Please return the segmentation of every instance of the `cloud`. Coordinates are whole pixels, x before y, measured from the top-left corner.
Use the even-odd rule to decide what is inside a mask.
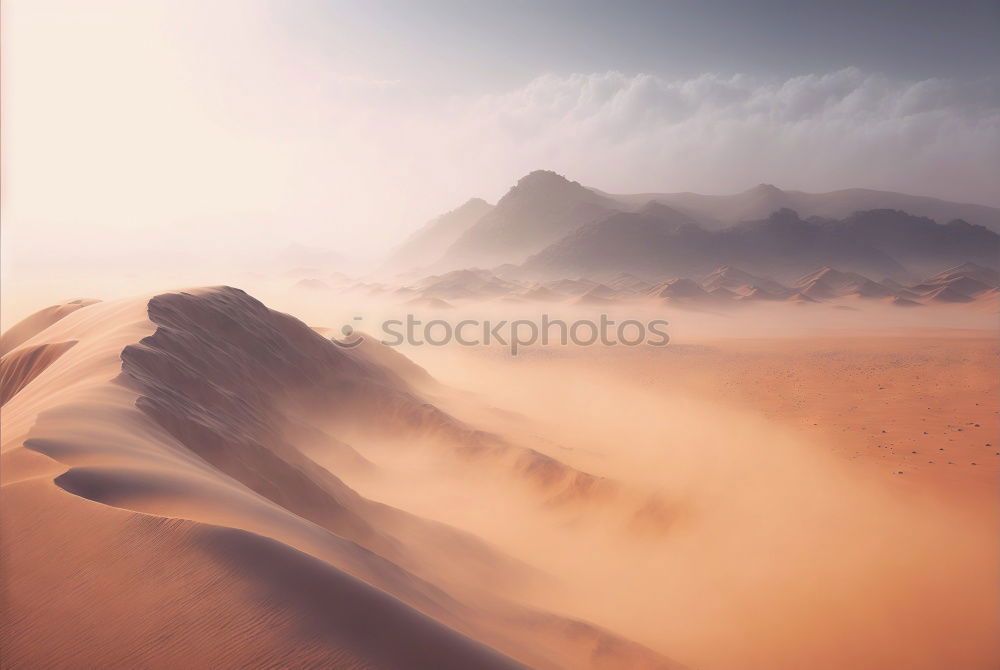
[[[4,97],[4,262],[44,248],[46,257],[74,256],[94,246],[119,255],[131,248],[173,249],[270,248],[291,239],[348,253],[379,254],[421,223],[475,195],[495,201],[521,175],[538,168],[554,169],[588,185],[617,192],[664,191],[735,192],[765,181],[787,188],[818,191],[864,186],[1000,205],[995,179],[1000,172],[1000,79],[901,81],[854,68],[782,79],[713,74],[672,80],[648,73],[544,74],[510,90],[490,92],[490,79],[418,83],[391,69],[363,71],[351,60],[275,30],[272,15],[251,3],[208,3],[197,13],[177,12],[172,3],[101,0],[101,11],[73,2],[15,2],[6,13]]]
[[[999,205],[994,176],[1000,173],[1000,78],[972,82],[946,79],[900,81],[850,68],[829,73],[804,75],[777,81],[738,75],[707,74],[687,80],[667,80],[648,74],[607,73],[541,76],[517,90],[472,100],[463,115],[461,144],[477,143],[487,156],[517,172],[546,165],[603,188],[727,192],[767,180],[787,188],[822,190],[857,186],[894,189]]]

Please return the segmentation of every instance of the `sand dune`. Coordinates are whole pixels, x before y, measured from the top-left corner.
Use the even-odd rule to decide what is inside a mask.
[[[470,668],[514,668],[516,663],[405,606],[382,591],[288,545],[245,531],[171,518],[141,515],[88,502],[36,479],[4,487],[2,560],[9,579],[5,592],[4,667],[203,667]],[[53,546],[58,546],[69,555],[52,556]]]
[[[237,289],[219,286],[81,306],[53,320],[48,309],[0,361],[4,393],[0,545],[5,608],[0,639],[5,667],[265,666],[371,668],[672,668],[892,668],[989,667],[1000,655],[989,634],[997,622],[989,595],[996,584],[995,506],[988,492],[999,467],[986,433],[996,430],[993,342],[970,336],[816,340],[706,341],[653,350],[560,349],[527,352],[515,361],[488,349],[419,349],[417,362],[369,337],[349,349]],[[651,290],[683,294],[700,286],[670,281]],[[568,282],[567,288],[595,289],[595,282]],[[931,279],[952,282],[965,270]]]
[[[426,403],[415,388],[429,379],[392,352],[341,349],[293,318],[270,310],[240,290],[218,287],[91,305],[50,324],[4,357],[5,394],[3,460],[3,563],[13,585],[7,590],[2,642],[8,667],[58,666],[73,662],[105,667],[196,663],[378,668],[607,667],[672,668],[667,658],[596,627],[518,604],[515,595],[531,589],[541,574],[468,533],[362,497],[314,458],[339,464],[340,474],[370,475],[371,461],[324,429],[343,421],[357,431],[378,422],[383,432],[425,426],[463,451],[510,451],[515,460],[532,454],[485,438]],[[568,468],[539,455],[525,467],[548,471]]]
[[[66,316],[81,308],[97,302],[93,300],[77,299],[43,309],[25,318],[0,335],[0,356],[5,354],[31,338]]]
[[[549,309],[555,306],[588,305],[598,307],[654,308],[668,305],[690,310],[716,310],[741,311],[763,302],[790,301],[800,305],[818,303],[841,309],[861,304],[885,310],[926,305],[959,309],[969,312],[990,311],[995,305],[995,290],[1000,284],[996,271],[989,267],[968,262],[919,279],[917,274],[902,282],[883,276],[879,282],[865,275],[825,265],[814,267],[806,274],[789,276],[783,284],[768,276],[753,274],[733,265],[722,265],[706,273],[678,276],[656,270],[643,274],[650,281],[625,273],[598,273],[584,278],[573,272],[561,279],[530,281],[515,271],[462,270],[426,277],[393,289],[382,287],[380,292],[389,302],[415,310],[439,311],[443,309],[478,312],[489,300],[528,308]],[[366,287],[347,292],[358,299],[375,300]],[[598,244],[595,252],[604,259],[606,248]]]
[[[21,347],[9,356],[4,356],[0,361],[0,405],[4,404],[77,342],[70,341]]]

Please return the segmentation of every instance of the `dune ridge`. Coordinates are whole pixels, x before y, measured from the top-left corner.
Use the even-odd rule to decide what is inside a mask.
[[[78,654],[105,667],[126,667],[149,648],[151,631],[184,611],[227,649],[234,632],[225,621],[244,621],[242,634],[261,636],[256,653],[300,667],[517,667],[519,662],[536,667],[676,667],[660,655],[596,627],[518,605],[476,586],[529,588],[532,571],[468,534],[364,498],[298,448],[296,440],[312,440],[336,451],[344,468],[366,468],[364,457],[308,420],[319,411],[331,417],[375,418],[387,407],[407,407],[400,415],[411,423],[432,410],[399,375],[363,353],[339,348],[292,317],[272,311],[237,288],[214,287],[86,307],[33,335],[31,345],[77,341],[12,393],[4,412],[4,508],[43,511],[5,522],[3,560],[24,587],[11,595],[2,640],[14,667],[24,666],[50,626],[38,624],[46,608],[72,613],[89,607],[97,616],[64,620],[58,644],[46,660],[55,666]],[[131,574],[197,572],[220,605],[207,609],[178,582],[156,583],[153,589],[178,607],[123,609],[148,621],[136,629],[116,618],[114,639],[95,630],[128,595],[100,566],[98,582],[72,577],[74,562],[60,555],[39,559],[36,548],[57,542],[102,567],[135,559]],[[45,521],[58,511],[88,518],[62,536]],[[189,631],[183,644],[194,657],[212,658],[207,641]],[[116,528],[115,541],[94,547],[89,527]],[[285,635],[263,633],[272,618],[282,623]],[[23,345],[8,354],[11,364],[30,355]],[[69,579],[75,585],[66,591],[52,590],[51,581]],[[458,431],[456,421],[440,420],[445,430]],[[222,620],[201,621],[220,607]],[[88,643],[93,636],[106,641],[104,647]],[[162,557],[154,548],[173,545]]]
[[[22,344],[66,316],[80,309],[99,301],[90,299],[77,299],[48,307],[30,315],[14,325],[0,335],[0,357]]]

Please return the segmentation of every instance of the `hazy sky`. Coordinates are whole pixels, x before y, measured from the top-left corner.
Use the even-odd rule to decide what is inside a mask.
[[[805,191],[867,186],[1000,205],[1000,2],[963,2],[484,2],[152,1],[3,1],[3,198],[5,271],[32,255],[35,266],[81,256],[119,263],[123,250],[158,251],[167,263],[199,263],[207,254],[255,254],[292,241],[369,255],[381,252],[425,220],[476,195],[495,201],[521,174],[544,167],[605,190],[735,192],[763,182]]]

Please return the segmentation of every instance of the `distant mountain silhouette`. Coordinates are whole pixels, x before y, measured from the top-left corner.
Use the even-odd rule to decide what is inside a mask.
[[[440,259],[446,249],[479,220],[493,209],[492,205],[479,198],[472,198],[459,207],[433,219],[415,232],[396,249],[387,261],[387,266],[396,272],[429,266]]]
[[[624,272],[654,277],[661,276],[666,268],[671,268],[670,274],[684,275],[696,272],[704,267],[702,259],[712,254],[713,234],[703,229],[689,217],[659,203],[638,212],[617,212],[599,222],[581,227],[529,259],[522,267],[530,274],[558,276],[583,276],[612,275]]]
[[[444,253],[443,269],[460,267],[489,266],[505,263],[519,263],[530,255],[583,225],[603,218],[620,207],[616,202],[550,171],[535,171],[522,178],[497,204],[495,208],[469,227]]]
[[[833,266],[876,276],[906,276],[906,270],[886,250],[868,242],[860,235],[843,232],[833,221],[803,221],[794,210],[780,209],[763,220],[742,223],[715,233],[714,253],[720,262],[740,266],[752,272],[765,273],[778,278],[787,279],[819,266]],[[707,265],[715,266],[719,264],[709,257]]]
[[[552,171],[538,170],[525,176],[493,207],[477,198],[427,224],[398,249],[386,266],[396,271],[422,268],[439,273],[460,268],[505,266],[504,275],[570,276],[626,272],[650,279],[707,272],[721,265],[736,265],[756,274],[765,272],[788,281],[812,269],[828,265],[877,277],[909,280],[938,269],[971,261],[994,267],[1000,259],[997,234],[987,227],[1000,228],[1000,209],[882,191],[854,189],[817,194],[783,190],[765,183],[737,195],[711,196],[691,193],[611,195],[585,187]]]
[[[706,231],[686,215],[656,202],[635,213],[616,213],[603,220],[580,228],[529,259],[522,267],[527,276],[575,276],[602,277],[628,272],[648,277],[698,276],[724,265],[741,267],[750,272],[790,281],[817,267],[831,266],[871,276],[904,278],[915,272],[970,260],[993,264],[1000,255],[1000,236],[979,226],[958,222],[941,225],[930,220],[890,210],[857,213],[841,221],[816,218],[804,221],[792,210],[782,209],[759,221],[748,222],[718,231]],[[721,281],[711,288],[735,288]],[[752,278],[734,283],[755,286]],[[767,293],[769,289],[758,281],[756,285]]]
[[[650,201],[661,202],[695,218],[706,228],[717,229],[743,221],[760,219],[779,209],[786,208],[795,210],[803,217],[819,216],[827,218],[842,219],[858,211],[888,209],[901,210],[917,216],[927,217],[940,223],[961,219],[1000,232],[1000,209],[976,204],[957,203],[934,198],[884,191],[856,188],[823,193],[808,193],[797,191],[785,191],[769,184],[761,184],[746,191],[731,195],[707,195],[692,193],[648,193],[628,195],[604,195],[617,201],[625,208],[637,208]]]
[[[835,235],[845,237],[886,252],[897,261],[913,270],[923,272],[938,268],[944,265],[959,264],[972,259],[996,263],[1000,258],[997,234],[980,225],[972,225],[962,219],[954,219],[941,226],[931,219],[896,210],[885,209],[855,212],[841,221],[812,219],[819,221]]]

